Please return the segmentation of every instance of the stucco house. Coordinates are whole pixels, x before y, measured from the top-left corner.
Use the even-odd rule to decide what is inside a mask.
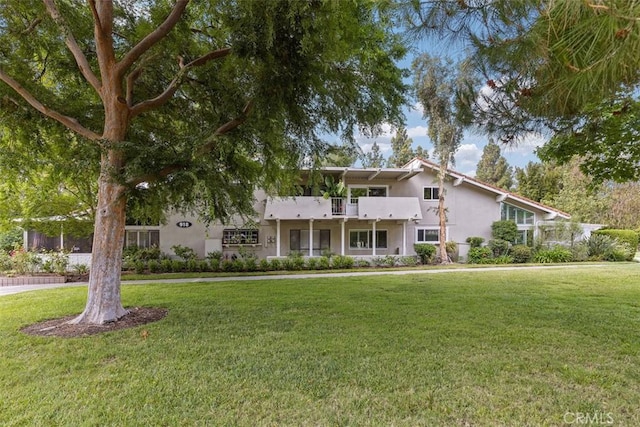
[[[212,251],[221,251],[228,258],[241,251],[250,251],[260,258],[286,256],[295,250],[305,256],[318,256],[327,251],[337,254],[356,256],[414,255],[413,243],[426,243],[439,244],[437,207],[438,201],[437,164],[417,158],[401,168],[378,168],[326,167],[321,170],[322,176],[331,176],[335,182],[343,181],[347,193],[342,197],[326,197],[306,195],[291,197],[270,197],[262,192],[257,192],[254,207],[257,215],[248,222],[238,218],[230,225],[212,224],[207,227],[195,217],[177,213],[169,215],[166,225],[150,226],[127,226],[126,245],[148,246],[157,244],[163,252],[171,254],[173,245],[191,246],[201,257]],[[530,243],[537,232],[537,225],[570,218],[569,214],[533,201],[449,169],[445,186],[447,213],[447,241],[454,241],[458,244],[460,256],[465,257],[469,248],[466,239],[472,235],[491,239],[491,226],[494,221],[509,219],[517,223],[520,243]],[[302,184],[309,176],[309,171],[301,170]]]

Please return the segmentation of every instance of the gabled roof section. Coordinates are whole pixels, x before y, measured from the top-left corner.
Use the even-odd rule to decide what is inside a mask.
[[[570,219],[571,215],[567,213],[516,194],[488,183],[458,172],[451,169],[447,169],[447,175],[454,180],[454,187],[466,183],[472,186],[491,192],[495,194],[497,202],[507,202],[510,200],[526,206],[528,206],[542,210],[548,214],[545,219],[554,219],[557,217],[564,219]],[[440,166],[433,162],[417,157],[405,165],[405,168],[418,168],[422,167],[436,171],[439,171]]]

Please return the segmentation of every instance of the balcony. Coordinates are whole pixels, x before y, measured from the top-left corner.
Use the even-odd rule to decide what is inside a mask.
[[[378,197],[338,198],[325,199],[321,197],[296,197],[294,198],[277,198],[268,200],[265,209],[264,220],[297,220],[344,218],[351,218],[365,220],[415,220],[422,219],[422,215],[418,197]]]

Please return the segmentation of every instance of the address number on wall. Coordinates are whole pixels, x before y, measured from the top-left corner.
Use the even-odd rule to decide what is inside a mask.
[[[188,228],[192,226],[192,223],[189,221],[180,221],[175,225],[180,228]]]

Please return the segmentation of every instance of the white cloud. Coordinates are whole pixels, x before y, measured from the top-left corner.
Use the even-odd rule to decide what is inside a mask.
[[[390,143],[386,143],[377,141],[375,141],[378,145],[380,149],[381,153],[388,153],[392,151]],[[359,144],[363,152],[366,153],[370,152],[373,146],[373,142],[371,143],[366,143],[362,144],[362,143]]]
[[[422,137],[426,137],[427,135],[428,128],[424,126],[416,126],[407,129],[407,133],[410,138]]]
[[[455,155],[455,164],[454,169],[468,175],[475,175],[476,168],[482,154],[482,149],[480,148],[475,144],[462,144],[459,148]]]

